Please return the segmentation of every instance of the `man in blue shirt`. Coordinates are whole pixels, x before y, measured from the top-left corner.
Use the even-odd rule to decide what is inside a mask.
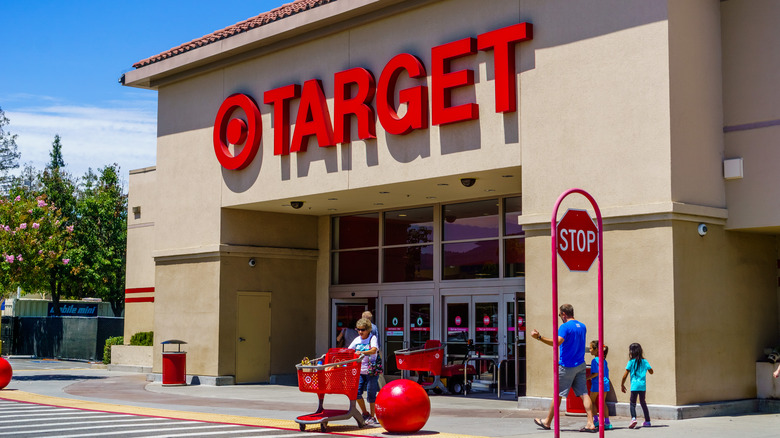
[[[562,304],[560,308],[559,316],[563,323],[558,330],[559,358],[558,370],[559,392],[556,399],[552,400],[546,420],[534,419],[535,424],[544,429],[550,429],[554,414],[555,405],[560,404],[561,398],[567,396],[570,388],[574,390],[576,396],[581,398],[587,414],[587,424],[580,431],[596,431],[593,421],[592,406],[590,398],[587,392],[585,353],[587,330],[585,325],[574,318],[574,310],[572,304]],[[552,339],[542,337],[535,328],[531,333],[531,337],[551,346],[555,345]]]

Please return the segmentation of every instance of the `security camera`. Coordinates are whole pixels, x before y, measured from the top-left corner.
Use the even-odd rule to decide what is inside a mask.
[[[476,178],[461,178],[460,180],[461,184],[465,187],[470,187],[474,185],[476,181]]]
[[[254,258],[250,258],[248,263],[250,267],[254,267],[256,264],[256,260]]]
[[[295,209],[301,209],[304,203],[303,201],[291,201],[290,203],[291,207]]]
[[[706,235],[708,231],[708,227],[703,223],[702,223],[698,225],[697,230],[697,231],[700,236],[704,236]]]

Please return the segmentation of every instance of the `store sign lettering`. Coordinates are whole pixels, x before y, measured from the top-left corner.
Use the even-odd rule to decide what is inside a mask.
[[[431,48],[431,85],[429,106],[428,87],[425,83],[427,73],[424,64],[416,57],[407,53],[396,55],[384,67],[377,80],[372,72],[364,68],[353,68],[334,74],[333,115],[329,112],[321,80],[315,79],[306,80],[302,85],[293,84],[266,91],[262,102],[273,107],[274,155],[305,152],[310,137],[315,137],[320,148],[351,142],[350,122],[352,116],[357,119],[357,138],[362,140],[376,138],[376,119],[388,134],[405,135],[415,130],[428,128],[428,113],[433,125],[446,125],[478,118],[478,103],[451,104],[451,94],[456,89],[474,86],[474,73],[473,69],[451,70],[451,62],[459,58],[475,54],[479,51],[492,51],[494,64],[495,111],[499,113],[516,112],[515,44],[533,38],[532,23],[521,23]],[[233,170],[243,169],[250,164],[259,150],[262,134],[262,125],[258,105],[252,98],[243,94],[234,94],[227,98],[219,108],[214,125],[213,141],[216,156],[223,167]],[[419,85],[398,91],[399,102],[395,102],[397,80],[403,74],[419,81]],[[300,98],[298,111],[295,117],[295,128],[291,135],[290,101]],[[229,150],[230,145],[244,145],[235,157]],[[231,118],[238,108],[244,112],[245,119]],[[406,112],[402,117],[397,111],[399,104],[406,104]]]

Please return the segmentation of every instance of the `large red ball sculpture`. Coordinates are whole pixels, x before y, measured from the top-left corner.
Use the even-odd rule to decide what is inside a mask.
[[[9,362],[0,356],[0,389],[5,388],[10,382],[12,378],[12,368]]]
[[[430,415],[430,401],[426,391],[418,383],[404,379],[399,379],[385,385],[378,394],[375,402],[376,416],[381,425],[390,433],[413,433],[419,431],[426,423]]]

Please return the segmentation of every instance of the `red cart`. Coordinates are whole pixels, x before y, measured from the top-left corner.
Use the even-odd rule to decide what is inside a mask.
[[[364,420],[361,413],[356,406],[362,357],[353,350],[344,348],[330,348],[326,354],[311,361],[311,365],[297,364],[298,384],[300,391],[317,393],[319,400],[319,405],[316,412],[297,417],[295,421],[299,424],[301,432],[305,430],[307,424],[319,424],[322,432],[326,432],[328,422],[353,418],[357,421],[358,427],[364,427]],[[325,394],[342,394],[348,396],[350,407],[346,410],[324,409],[323,403]],[[316,364],[321,361],[320,365]]]
[[[439,340],[428,340],[422,349],[405,349],[395,351],[397,367],[400,370],[406,370],[420,372],[428,372],[434,379],[432,383],[422,385],[425,390],[434,390],[438,388],[442,392],[446,393],[447,389],[440,379],[442,372],[442,364],[444,356],[444,348]]]

